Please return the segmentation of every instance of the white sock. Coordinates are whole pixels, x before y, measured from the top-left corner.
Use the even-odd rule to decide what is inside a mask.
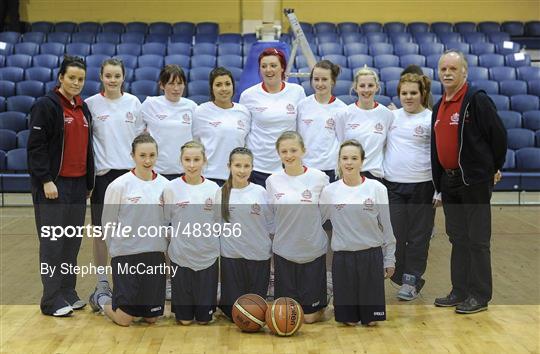
[[[108,284],[108,279],[106,274],[97,274],[98,282],[107,282]]]

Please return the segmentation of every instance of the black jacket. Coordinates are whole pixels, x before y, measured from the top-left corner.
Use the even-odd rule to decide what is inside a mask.
[[[37,100],[31,109],[29,122],[30,132],[28,140],[27,150],[28,166],[33,185],[39,187],[45,183],[51,181],[55,181],[58,176],[61,166],[63,155],[64,133],[64,115],[60,100],[57,93],[51,91],[44,96]],[[86,175],[87,181],[87,190],[92,190],[94,185],[94,163],[91,119],[92,117],[87,105],[83,101],[83,113],[89,124],[89,135],[87,151],[87,171]]]
[[[471,185],[491,180],[491,182],[496,171],[501,169],[505,161],[507,146],[507,133],[493,102],[485,92],[481,90],[476,91],[469,86],[466,93],[460,110],[458,130],[458,161],[464,185]],[[436,190],[440,192],[440,180],[444,170],[440,164],[437,152],[435,131],[434,127],[441,101],[440,99],[433,108],[432,119],[431,160],[433,181]]]

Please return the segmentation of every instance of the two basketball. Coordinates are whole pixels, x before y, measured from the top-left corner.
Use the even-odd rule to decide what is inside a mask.
[[[258,332],[265,324],[265,316],[267,309],[267,303],[262,297],[256,294],[246,294],[241,296],[237,299],[232,307],[231,315],[234,322],[243,332]]]
[[[302,324],[304,315],[302,308],[298,302],[291,298],[286,297],[282,297],[275,300],[268,308],[266,312],[266,323],[271,331],[275,334],[281,336],[288,336],[292,335],[298,331]]]

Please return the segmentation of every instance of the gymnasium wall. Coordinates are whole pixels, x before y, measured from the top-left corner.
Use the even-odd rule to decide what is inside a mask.
[[[540,19],[540,0],[478,0],[474,1],[462,0],[413,0],[409,1],[393,0],[279,0],[277,14],[284,8],[294,8],[300,20],[307,22],[317,22],[322,21],[339,22],[350,21],[357,22],[376,21],[380,22],[399,21],[405,22],[420,21],[430,22],[439,21],[477,21],[492,20],[497,21],[514,20],[527,21]],[[112,20],[124,22],[135,21],[164,21],[168,22],[187,21],[197,22],[212,21],[220,23],[222,32],[241,31],[242,20],[259,19],[263,0],[21,0],[21,18],[27,21],[47,20],[52,22],[67,20],[78,22],[89,21],[103,22]]]

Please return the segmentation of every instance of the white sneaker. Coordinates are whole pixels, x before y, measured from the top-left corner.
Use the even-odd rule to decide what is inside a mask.
[[[67,306],[57,309],[52,315],[52,316],[57,317],[64,317],[70,315],[73,311],[72,305],[71,307],[70,305],[65,305]]]
[[[166,291],[165,298],[167,301],[171,301],[172,295],[172,289],[171,280],[172,279],[168,278],[166,280]]]
[[[86,306],[86,302],[82,301],[84,300],[78,299],[80,300],[75,301],[71,306],[73,310],[78,310],[82,309]]]

